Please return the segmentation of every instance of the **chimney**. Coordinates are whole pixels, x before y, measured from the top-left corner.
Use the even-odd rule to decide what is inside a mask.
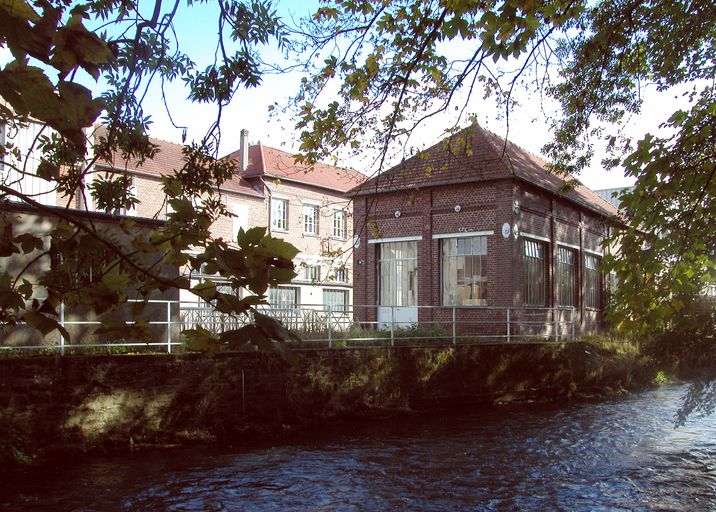
[[[246,171],[248,164],[248,152],[249,148],[248,137],[249,131],[243,128],[240,132],[240,158],[239,163],[240,171],[242,172]]]

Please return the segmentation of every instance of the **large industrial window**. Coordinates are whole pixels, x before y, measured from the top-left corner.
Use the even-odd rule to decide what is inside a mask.
[[[539,241],[528,239],[524,239],[523,244],[523,280],[524,304],[532,306],[546,306],[546,283],[545,244]]]
[[[450,306],[455,305],[487,305],[487,237],[482,235],[477,237],[455,238],[443,239],[441,243],[442,267],[442,304]]]
[[[586,254],[585,257],[585,306],[588,308],[600,309],[602,306],[602,287],[601,264],[601,257],[590,254]]]
[[[272,198],[271,201],[271,228],[275,230],[288,231],[288,200]]]
[[[577,263],[576,252],[572,249],[560,246],[557,250],[557,301],[559,306],[576,306],[576,261]]]
[[[381,306],[417,306],[417,287],[418,283],[417,268],[417,242],[388,242],[380,245],[379,268],[380,289],[379,293]]]

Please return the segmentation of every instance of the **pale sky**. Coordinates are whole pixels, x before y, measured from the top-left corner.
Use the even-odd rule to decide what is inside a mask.
[[[290,75],[265,75],[259,88],[239,91],[223,113],[221,125],[222,135],[220,156],[238,149],[240,129],[248,129],[251,143],[259,142],[291,152],[298,149],[291,119],[269,118],[268,107],[276,102],[281,105],[297,90],[301,74],[294,73]],[[520,98],[521,106],[511,112],[508,139],[536,154],[541,154],[541,148],[548,140],[549,134],[537,99],[525,96]],[[216,29],[210,16],[177,16],[176,29],[183,49],[202,67],[213,59]],[[210,106],[194,104],[186,99],[186,92],[181,84],[165,90],[175,124],[188,127],[188,140],[201,138],[216,117],[216,109]],[[641,137],[645,132],[657,133],[659,127],[679,105],[683,107],[685,102],[676,99],[673,92],[659,94],[648,89],[643,91],[644,103],[642,114],[625,124],[625,133]],[[145,112],[153,117],[149,135],[172,142],[181,143],[181,130],[173,127],[165,111],[158,86],[148,93],[143,103]],[[599,164],[603,152],[598,152],[591,166],[577,178],[592,189],[620,187],[632,184],[633,180],[625,177],[619,170],[604,171]],[[504,137],[506,130],[501,114],[491,103],[481,103],[481,94],[476,94],[466,112],[474,113],[481,125]],[[449,119],[432,119],[417,132],[410,143],[418,148],[430,146],[442,138],[444,130],[450,126]],[[286,17],[297,16],[315,8],[316,2],[284,2],[280,6],[280,15]],[[370,167],[370,159],[339,160],[337,164],[370,174],[375,170]],[[6,49],[0,49],[0,64],[11,59]],[[268,49],[265,54],[268,58],[278,55],[275,49]],[[464,120],[460,126],[467,126],[468,121]]]

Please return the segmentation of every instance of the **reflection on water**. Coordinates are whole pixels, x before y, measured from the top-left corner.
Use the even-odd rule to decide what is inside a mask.
[[[316,432],[294,444],[239,452],[218,452],[197,448],[135,454],[127,457],[72,464],[24,482],[6,482],[0,497],[1,510],[141,510],[146,511],[381,510],[716,510],[716,421],[712,418],[695,419],[679,430],[673,428],[674,413],[685,387],[667,387],[614,401],[546,406],[510,406],[442,415],[438,417],[402,418],[374,425]]]

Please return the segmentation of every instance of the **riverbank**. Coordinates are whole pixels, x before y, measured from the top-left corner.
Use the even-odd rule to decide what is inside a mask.
[[[68,454],[194,443],[248,443],[260,439],[276,438],[319,424],[389,416],[398,414],[521,401],[552,401],[588,395],[600,395],[643,388],[653,382],[660,368],[636,343],[606,341],[516,345],[320,349],[298,352],[294,367],[275,356],[256,353],[221,354],[213,358],[195,354],[39,357],[0,359],[0,459],[3,468],[33,463]]]

